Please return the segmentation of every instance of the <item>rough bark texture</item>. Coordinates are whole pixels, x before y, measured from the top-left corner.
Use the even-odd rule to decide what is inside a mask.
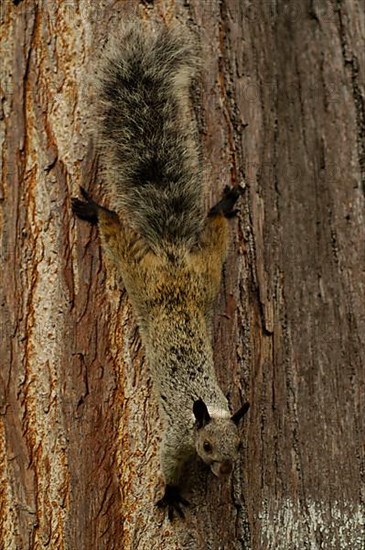
[[[240,0],[118,2],[3,0],[1,7],[1,224],[0,547],[8,549],[48,548],[83,549],[364,549],[365,454],[365,246],[364,200],[365,190],[365,1],[320,0],[251,2]],[[215,352],[218,375],[234,409],[247,397],[252,407],[243,431],[245,447],[230,483],[222,484],[197,466],[185,493],[192,503],[185,522],[169,523],[154,506],[158,482],[159,420],[148,371],[129,301],[102,260],[96,231],[72,219],[69,202],[80,184],[93,188],[100,199],[105,197],[95,155],[86,130],[88,118],[87,77],[93,71],[96,52],[120,19],[132,13],[170,23],[175,16],[200,30],[205,64],[201,89],[200,127],[207,172],[207,206],[215,200],[226,183],[247,182],[239,219],[232,222],[232,243],[216,313]]]

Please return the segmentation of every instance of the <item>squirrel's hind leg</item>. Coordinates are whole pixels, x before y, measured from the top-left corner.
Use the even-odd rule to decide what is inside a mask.
[[[111,261],[121,272],[124,282],[128,279],[134,281],[134,286],[138,282],[144,287],[146,283],[142,283],[144,272],[143,260],[147,255],[149,249],[144,240],[134,231],[129,227],[127,223],[122,223],[117,213],[96,203],[90,196],[86,190],[81,187],[79,188],[84,200],[76,198],[72,198],[72,209],[75,215],[81,219],[98,226],[99,233],[103,250]]]
[[[241,187],[232,187],[226,186],[223,192],[223,196],[210,210],[207,217],[204,228],[201,235],[199,251],[196,253],[207,267],[220,274],[222,265],[226,257],[228,245],[228,224],[227,219],[236,215],[238,211],[234,207],[243,190]]]
[[[80,191],[84,200],[76,198],[72,198],[72,209],[75,215],[81,219],[90,223],[98,226],[102,244],[104,250],[112,260],[117,264],[126,260],[127,252],[130,247],[130,239],[128,231],[123,226],[120,221],[119,217],[115,212],[96,203],[84,188],[80,187]]]
[[[227,256],[229,235],[229,226],[227,218],[233,217],[237,212],[234,208],[236,202],[243,191],[241,187],[230,188],[227,186],[224,190],[223,195],[220,201],[210,209],[200,239],[199,245],[192,254],[192,262],[194,269],[198,272],[201,283],[202,291],[201,295],[204,300],[204,306],[210,317],[212,306],[218,293],[220,285],[223,264]]]
[[[78,217],[83,220],[95,225],[103,219],[101,218],[107,218],[109,222],[120,223],[118,216],[115,212],[104,207],[98,204],[91,198],[89,194],[84,188],[80,186],[80,191],[82,195],[85,200],[81,200],[77,198],[72,198],[71,201],[73,213]]]
[[[215,216],[213,215],[221,214],[228,218],[234,217],[238,212],[234,207],[237,201],[244,191],[244,188],[240,186],[231,187],[225,186],[221,200],[216,203],[210,210],[207,217]]]

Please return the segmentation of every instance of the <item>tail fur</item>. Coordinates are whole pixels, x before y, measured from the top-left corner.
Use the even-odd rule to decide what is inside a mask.
[[[117,42],[105,57],[99,78],[98,93],[100,103],[99,122],[99,133],[107,160],[110,182],[114,192],[117,208],[128,218],[128,222],[146,239],[155,251],[171,244],[193,246],[199,237],[202,224],[202,187],[197,137],[194,118],[189,100],[190,87],[198,65],[194,42],[186,32],[178,28],[161,28],[156,32],[143,26],[142,22],[132,22],[123,28]]]

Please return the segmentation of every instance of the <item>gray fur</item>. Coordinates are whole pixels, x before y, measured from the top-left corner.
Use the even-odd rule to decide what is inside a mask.
[[[171,29],[163,27],[156,32],[136,21],[122,27],[116,44],[116,37],[104,57],[98,77],[98,104],[99,134],[107,160],[109,174],[119,208],[127,215],[131,224],[149,243],[153,249],[161,249],[162,242],[173,243],[183,242],[190,246],[195,244],[202,226],[202,190],[195,125],[190,112],[189,90],[198,65],[194,42],[187,32],[178,27]]]

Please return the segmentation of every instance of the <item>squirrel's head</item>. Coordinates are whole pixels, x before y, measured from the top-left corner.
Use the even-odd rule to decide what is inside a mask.
[[[194,402],[193,411],[196,421],[195,426],[196,431],[195,438],[195,446],[197,453],[204,462],[209,465],[213,473],[217,476],[227,475],[231,473],[234,461],[238,458],[241,443],[237,425],[249,409],[249,403],[245,403],[236,413],[231,416],[225,414],[213,413],[210,414],[206,405],[202,399],[199,399]]]

